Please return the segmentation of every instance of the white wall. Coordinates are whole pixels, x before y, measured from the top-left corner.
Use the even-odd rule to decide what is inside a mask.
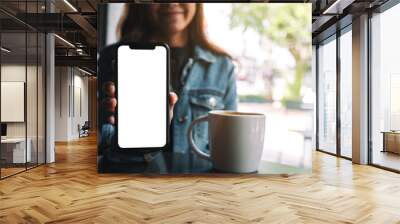
[[[4,81],[18,81],[25,82],[26,68],[24,63],[24,65],[12,64],[8,65],[2,65],[1,68],[1,80]],[[7,137],[13,138],[14,137],[25,137],[25,122],[9,122],[11,123],[7,123]],[[8,108],[1,108],[1,110],[5,110]],[[28,70],[31,70],[31,67],[28,67]]]
[[[27,118],[28,122],[33,122],[36,124],[37,114],[31,112],[36,111],[37,101],[36,96],[36,88],[28,88],[36,85],[36,80],[32,77],[35,76],[36,78],[36,67],[32,66],[28,66],[15,64],[1,65],[1,81],[5,82],[10,81],[26,82],[25,78],[27,70],[28,86],[27,91],[27,105],[29,108],[27,112]],[[7,122],[7,137],[25,137],[25,122]],[[28,130],[30,126],[36,131],[36,125],[32,124],[28,124]],[[7,108],[0,108],[3,110],[7,110]],[[29,136],[29,129],[28,131],[28,138]]]
[[[69,67],[56,67],[55,98],[55,141],[67,141],[79,138],[78,128],[78,124],[83,125],[88,119],[88,77],[75,68]]]
[[[55,128],[55,141],[67,141],[69,137],[68,135],[69,131],[68,119],[69,115],[69,110],[68,112],[69,105],[68,100],[69,102],[69,95],[68,97],[69,87],[70,81],[69,68],[65,67],[56,67],[55,70]]]
[[[21,108],[24,114],[26,110],[26,120],[21,122],[6,122],[7,126],[7,138],[25,138],[25,134],[29,140],[30,138],[31,149],[32,161],[36,163],[36,157],[39,158],[39,163],[44,163],[44,150],[45,144],[44,139],[45,135],[44,127],[45,123],[44,116],[44,83],[42,69],[41,65],[38,67],[29,65],[25,67],[25,64],[3,64],[1,67],[1,82],[24,82],[26,85],[26,107]],[[11,108],[1,108],[1,110],[11,110]],[[40,153],[38,157],[36,153]],[[7,97],[6,95],[1,97]]]
[[[89,107],[88,100],[88,77],[86,76],[84,77],[80,75],[84,73],[79,73],[79,75],[74,74],[74,84],[73,82],[74,90],[72,98],[73,96],[74,102],[70,104],[75,106],[72,109],[72,113],[71,128],[72,126],[71,134],[73,138],[77,138],[79,137],[78,128],[77,129],[78,124],[83,125],[85,121],[88,121],[88,105]]]
[[[25,82],[26,68],[24,63],[24,65],[12,64],[14,65],[11,64],[7,65],[2,65],[1,68],[1,80],[4,81],[18,81]],[[25,123],[23,122],[9,122],[11,123],[7,123],[7,137],[25,137]],[[32,67],[28,67],[28,71],[32,69]],[[1,110],[7,110],[7,108],[1,108]]]

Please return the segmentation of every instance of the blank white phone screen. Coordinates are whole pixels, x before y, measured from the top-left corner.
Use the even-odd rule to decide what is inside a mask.
[[[167,49],[162,46],[156,46],[155,49],[132,49],[128,46],[120,46],[118,49],[118,86],[117,84],[118,92],[118,112],[118,122],[117,126],[118,130],[118,143],[121,148],[139,148],[164,147],[167,142],[167,53]]]

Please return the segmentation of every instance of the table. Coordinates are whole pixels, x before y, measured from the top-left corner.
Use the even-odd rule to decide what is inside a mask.
[[[5,163],[8,163],[19,164],[27,162],[31,162],[31,146],[32,142],[30,138],[27,138],[27,146],[25,151],[25,138],[7,138],[5,139],[1,139],[2,160],[3,159],[5,159]]]
[[[202,159],[191,153],[160,152],[154,156],[154,158],[149,162],[142,162],[120,163],[107,161],[103,156],[99,156],[98,161],[98,169],[99,173],[121,173],[144,174],[162,175],[171,174],[224,174],[213,169],[211,162]],[[307,172],[311,172],[311,168],[297,167],[292,166],[266,161],[261,161],[258,172],[252,174],[260,175],[273,174],[298,174]]]
[[[382,152],[390,152],[398,154],[400,154],[400,131],[384,131],[380,133],[383,133],[383,148]]]

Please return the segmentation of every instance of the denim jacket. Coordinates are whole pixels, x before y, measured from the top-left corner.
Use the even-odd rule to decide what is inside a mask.
[[[237,106],[236,89],[236,84],[234,74],[234,67],[231,59],[225,56],[217,55],[196,45],[194,49],[193,57],[189,58],[183,69],[181,79],[183,86],[179,95],[179,99],[174,108],[174,116],[171,122],[173,133],[171,133],[172,143],[171,147],[174,152],[186,153],[190,151],[189,145],[187,139],[187,131],[189,126],[192,121],[200,116],[205,115],[211,110],[236,110]],[[201,122],[194,127],[193,132],[193,136],[196,144],[201,149],[207,150],[208,146],[208,124],[205,122]],[[109,80],[113,81],[114,78],[106,78],[110,75],[113,75],[113,71],[104,71],[109,69],[108,66],[102,65],[102,63],[108,64],[115,60],[111,57],[112,53],[104,56],[105,53],[110,46],[103,50],[99,60],[99,84]],[[100,145],[109,144],[114,134],[114,127],[109,124],[103,124],[99,122],[101,126],[100,135]],[[113,51],[109,49],[108,53]],[[101,98],[101,93],[98,97]]]
[[[233,71],[234,67],[231,60],[228,57],[216,55],[198,46],[195,46],[193,58],[189,58],[188,62],[184,67],[182,73],[182,79],[183,87],[176,105],[174,109],[174,116],[172,122],[174,133],[172,133],[173,143],[173,151],[178,152],[188,152],[189,148],[187,140],[187,131],[190,124],[194,119],[206,114],[211,110],[236,110],[237,105],[236,94],[236,83]],[[193,135],[195,143],[202,149],[208,149],[208,125],[205,121],[196,125],[193,130]]]

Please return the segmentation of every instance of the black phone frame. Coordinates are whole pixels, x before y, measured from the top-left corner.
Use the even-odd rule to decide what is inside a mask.
[[[161,151],[169,149],[170,145],[170,132],[169,128],[171,123],[169,118],[170,116],[169,103],[169,99],[170,67],[170,47],[166,43],[160,42],[120,42],[116,47],[115,53],[116,57],[116,61],[115,66],[116,70],[115,87],[115,96],[117,100],[117,103],[115,111],[115,143],[116,147],[121,151],[129,152],[129,154],[136,154],[141,155],[148,154],[154,152]],[[151,147],[129,148],[123,148],[119,146],[118,135],[118,75],[118,49],[122,46],[128,46],[132,49],[154,49],[158,46],[164,47],[166,50],[166,70],[167,75],[166,82],[166,112],[167,110],[166,117],[166,144],[162,147]]]

